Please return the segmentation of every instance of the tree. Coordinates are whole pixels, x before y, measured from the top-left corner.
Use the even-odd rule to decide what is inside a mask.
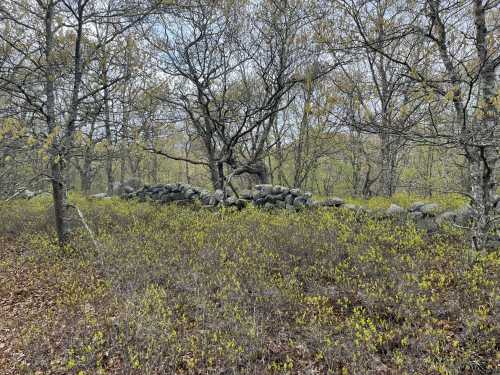
[[[51,180],[57,234],[60,246],[66,245],[70,236],[69,217],[69,206],[67,202],[68,177],[67,172],[74,148],[74,137],[80,125],[80,109],[83,102],[97,93],[109,88],[121,79],[120,78],[83,90],[84,81],[89,63],[95,59],[96,54],[117,36],[142,17],[135,12],[125,21],[128,4],[119,7],[113,1],[99,2],[92,0],[49,0],[24,2],[8,1],[0,6],[0,16],[5,24],[5,28],[14,31],[1,34],[2,41],[14,51],[15,58],[3,65],[0,77],[1,89],[19,100],[23,109],[33,115],[29,123],[24,124],[28,133],[35,137],[41,150],[45,151],[49,170],[44,174]],[[90,25],[103,20],[116,23],[116,30],[105,40],[96,42],[94,31]]]
[[[157,31],[148,40],[158,53],[157,58],[163,73],[172,79],[171,89],[162,99],[183,122],[187,119],[204,145],[206,156],[203,160],[189,160],[194,164],[202,164],[208,167],[214,189],[223,189],[233,176],[249,173],[257,176],[261,182],[266,182],[268,178],[264,162],[270,131],[279,113],[290,104],[290,100],[284,101],[285,96],[302,78],[294,72],[306,54],[297,55],[293,50],[293,41],[297,39],[301,27],[299,14],[290,6],[279,6],[287,2],[273,1],[265,4],[229,3],[220,2],[216,5],[205,1],[193,1],[189,7],[180,7],[174,15],[160,15],[151,26]],[[252,23],[256,29],[258,40],[246,38],[244,32]],[[162,155],[180,160],[186,160],[161,151]]]
[[[493,34],[498,28],[498,1],[482,1],[462,2],[429,0],[406,3],[397,1],[393,3],[393,11],[400,14],[398,22],[393,24],[382,41],[366,28],[363,14],[375,8],[380,1],[339,1],[343,8],[353,20],[360,36],[359,45],[372,51],[399,66],[404,77],[411,79],[414,85],[412,92],[413,97],[425,97],[430,119],[427,123],[401,130],[388,127],[388,131],[422,143],[453,147],[463,154],[467,162],[472,190],[463,193],[470,195],[474,216],[474,224],[472,238],[474,246],[477,250],[485,247],[489,233],[497,228],[494,208],[497,185],[496,175],[499,139],[498,126],[498,99],[496,70],[500,63],[499,45]],[[407,57],[390,55],[385,48],[396,38],[408,47]],[[443,121],[442,112],[450,108],[454,111],[449,121]],[[418,43],[423,43],[426,48],[412,48]],[[435,121],[440,116],[441,122]]]

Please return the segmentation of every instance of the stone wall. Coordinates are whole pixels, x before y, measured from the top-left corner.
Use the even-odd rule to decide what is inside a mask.
[[[137,199],[141,201],[149,201],[161,203],[171,203],[184,204],[198,202],[204,206],[215,207],[219,206],[243,208],[249,204],[266,209],[285,209],[296,210],[308,207],[312,207],[317,203],[312,200],[312,194],[309,192],[303,192],[299,189],[290,189],[282,186],[262,185],[257,185],[253,191],[243,191],[237,196],[230,190],[224,191],[219,189],[212,193],[205,189],[182,183],[174,183],[151,186],[145,186],[141,189],[131,193],[127,193],[122,196],[128,199]]]
[[[311,193],[302,191],[298,189],[269,185],[256,185],[254,189],[240,192],[237,197],[232,191],[217,190],[213,193],[205,189],[181,183],[174,183],[151,186],[145,186],[141,189],[133,192],[127,192],[131,189],[124,189],[125,193],[121,196],[127,199],[137,199],[144,202],[148,201],[162,203],[190,204],[195,202],[206,207],[235,207],[240,210],[248,205],[252,205],[266,210],[285,209],[292,211],[298,211],[309,208],[334,208],[350,210],[371,215],[380,219],[390,219],[413,220],[420,227],[432,230],[445,223],[451,223],[462,226],[467,226],[473,215],[472,209],[468,204],[454,211],[446,211],[434,203],[415,202],[407,209],[394,204],[384,210],[371,210],[365,207],[346,203],[340,198],[335,197],[320,201],[313,200]],[[496,210],[500,213],[500,197],[496,199]]]

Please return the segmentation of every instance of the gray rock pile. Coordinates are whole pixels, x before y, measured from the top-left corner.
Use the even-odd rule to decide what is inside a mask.
[[[135,177],[131,177],[123,182],[123,183],[119,181],[114,182],[113,187],[113,193],[114,195],[123,196],[134,192],[140,189],[143,185],[140,179]]]
[[[257,185],[253,191],[247,190],[240,193],[238,197],[231,191],[216,190],[215,192],[210,192],[205,189],[181,183],[150,186],[144,186],[142,189],[124,194],[124,198],[133,199],[135,198],[141,201],[150,201],[162,203],[190,203],[199,202],[204,206],[215,207],[219,206],[243,208],[248,204],[252,204],[257,207],[270,210],[275,209],[282,209],[297,210],[308,207],[312,207],[320,204],[312,200],[312,194],[309,192],[303,192],[299,189],[290,189],[282,186],[264,185]],[[332,202],[328,201],[324,202],[324,206],[333,206],[338,207],[344,202],[337,198]]]
[[[312,207],[316,204],[312,199],[312,193],[308,192],[303,192],[299,189],[289,188],[281,186],[275,186],[268,184],[256,185],[254,191],[245,191],[241,193],[241,198],[253,203],[254,206],[266,209],[282,209],[297,210],[308,207]]]
[[[443,211],[436,203],[415,202],[407,209],[392,203],[386,210],[378,211],[373,211],[363,207],[351,204],[347,204],[340,198],[334,197],[321,201],[313,201],[311,192],[304,192],[299,189],[267,184],[256,185],[253,190],[244,190],[237,196],[231,191],[218,190],[211,192],[205,189],[182,183],[171,183],[144,187],[131,193],[132,187],[124,184],[121,188],[123,198],[155,202],[165,204],[172,203],[181,204],[198,203],[206,207],[234,207],[241,209],[250,204],[256,207],[268,210],[283,209],[294,211],[312,207],[339,208],[365,213],[379,218],[396,218],[402,220],[413,219],[421,228],[433,229],[442,224],[449,223],[465,226],[471,221],[473,214],[472,207],[466,205],[454,211]],[[500,196],[495,204],[495,209],[500,213]]]
[[[246,204],[245,200],[233,196],[230,191],[225,193],[221,190],[217,190],[212,193],[205,189],[188,184],[180,183],[174,183],[170,184],[166,184],[150,186],[146,185],[141,189],[123,196],[128,199],[132,199],[136,198],[140,201],[150,201],[165,204],[169,203],[186,204],[198,202],[205,206],[215,207],[220,206],[243,208]]]
[[[384,216],[387,217],[399,217],[408,218],[413,220],[420,224],[429,224],[422,226],[441,225],[446,223],[455,224],[461,226],[467,226],[473,218],[473,210],[470,205],[466,205],[454,211],[443,211],[438,204],[432,203],[415,202],[407,209],[406,209],[395,204],[393,204],[385,211]],[[500,208],[495,210],[500,213]]]

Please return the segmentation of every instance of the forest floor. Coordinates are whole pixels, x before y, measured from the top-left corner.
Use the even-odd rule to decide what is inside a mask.
[[[333,374],[494,374],[500,370],[500,249],[480,254],[470,251],[465,234],[458,228],[444,227],[436,233],[425,233],[408,222],[375,219],[343,209],[319,209],[299,213],[262,211],[251,209],[238,212],[223,210],[215,212],[190,207],[161,206],[116,200],[96,201],[73,197],[97,238],[98,248],[75,218],[75,233],[71,245],[62,251],[55,243],[49,201],[44,198],[0,204],[0,374],[175,373],[179,374],[260,373]]]

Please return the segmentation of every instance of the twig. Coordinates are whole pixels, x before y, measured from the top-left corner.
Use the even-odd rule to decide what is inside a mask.
[[[93,243],[96,248],[97,251],[101,248],[101,244],[97,241],[93,232],[87,223],[82,212],[81,211],[76,205],[72,204],[68,204],[67,207],[69,207],[74,208],[77,212],[80,219],[80,220],[89,234]]]

